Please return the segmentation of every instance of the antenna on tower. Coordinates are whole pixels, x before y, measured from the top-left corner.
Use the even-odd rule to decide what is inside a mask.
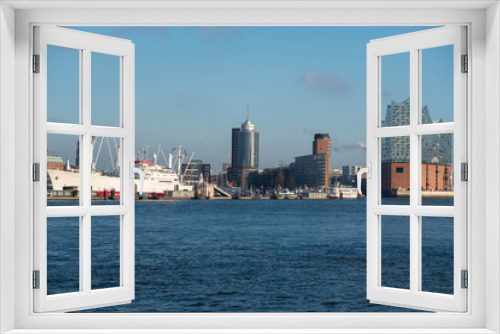
[[[249,104],[247,104],[247,120],[249,120]]]

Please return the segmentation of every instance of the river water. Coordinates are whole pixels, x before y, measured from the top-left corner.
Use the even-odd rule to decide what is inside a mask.
[[[136,201],[136,235],[135,300],[129,304],[92,310],[96,312],[387,312],[410,311],[406,309],[371,304],[366,298],[366,200],[314,200]],[[78,291],[78,218],[50,218],[48,222],[48,294]],[[425,291],[453,293],[453,218],[428,218],[422,227],[423,285]],[[92,288],[97,289],[119,285],[119,217],[92,217]],[[382,217],[382,286],[409,288],[409,217]],[[48,205],[67,205],[75,203],[57,201]],[[442,199],[435,204],[447,205]]]

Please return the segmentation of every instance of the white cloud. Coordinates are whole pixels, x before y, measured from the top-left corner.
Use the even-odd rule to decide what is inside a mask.
[[[297,81],[311,87],[334,94],[342,92],[349,92],[351,89],[349,84],[346,79],[341,79],[337,77],[329,75],[316,75],[309,72],[299,78]]]
[[[343,151],[365,150],[366,150],[366,144],[362,142],[358,142],[350,144],[340,144],[338,140],[339,139],[334,138],[332,141],[332,151],[336,153],[339,153]]]

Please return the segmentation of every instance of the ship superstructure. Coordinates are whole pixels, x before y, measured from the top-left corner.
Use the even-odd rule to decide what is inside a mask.
[[[185,151],[181,147],[171,150],[176,154],[170,153],[167,158],[159,146],[158,154],[154,154],[152,161],[144,159],[135,161],[135,166],[141,169],[145,173],[143,194],[154,194],[163,195],[173,191],[193,191],[193,186],[184,184],[183,180],[185,176],[180,171],[180,167],[187,155]],[[105,191],[114,190],[115,194],[120,194],[121,185],[120,172],[120,163],[119,158],[115,161],[111,161],[112,169],[104,171],[96,168],[99,156],[104,139],[102,139],[96,156],[92,161],[92,166],[91,181],[92,191],[101,194]],[[80,184],[80,174],[77,166],[73,167],[68,163],[67,165],[61,164],[56,165],[52,164],[47,166],[48,188],[53,191],[61,191],[69,189],[79,190]],[[166,161],[166,165],[157,164],[157,156],[161,152]],[[62,160],[61,158],[53,156],[49,156],[48,161]],[[97,138],[93,138],[92,143],[92,152],[98,141]],[[136,191],[139,186],[139,179],[135,179]],[[119,157],[119,147],[115,147],[116,151],[116,156]]]

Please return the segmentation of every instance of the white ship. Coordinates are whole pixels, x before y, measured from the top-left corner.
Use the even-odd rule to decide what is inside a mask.
[[[345,188],[338,186],[336,187],[327,188],[326,191],[330,196],[329,195],[330,198],[339,199],[356,199],[360,198],[358,193],[357,188]]]
[[[184,184],[183,179],[185,175],[181,174],[181,166],[185,159],[186,154],[181,147],[176,151],[177,155],[174,162],[174,154],[169,154],[166,167],[157,163],[157,154],[152,155],[154,162],[146,160],[135,160],[135,166],[141,169],[145,173],[144,182],[144,188],[142,194],[153,194],[162,195],[174,191],[193,191],[193,186]],[[69,189],[75,189],[79,190],[80,184],[80,175],[79,170],[70,166],[69,161],[65,166],[60,157],[55,157],[51,156],[47,159],[52,163],[47,169],[48,183],[54,191],[61,191]],[[104,138],[102,140],[96,158],[93,159],[92,166],[91,181],[92,191],[102,196],[105,190],[109,191],[114,190],[116,194],[120,194],[120,174],[119,176],[120,165],[119,158],[113,165],[113,169],[105,172],[96,169],[97,162]],[[97,143],[98,139],[93,139],[92,144],[92,150]],[[139,188],[138,176],[135,181],[137,192]],[[119,147],[116,150],[116,156],[120,156],[119,151]],[[157,152],[163,153],[160,146]],[[194,157],[192,153],[190,161]]]

